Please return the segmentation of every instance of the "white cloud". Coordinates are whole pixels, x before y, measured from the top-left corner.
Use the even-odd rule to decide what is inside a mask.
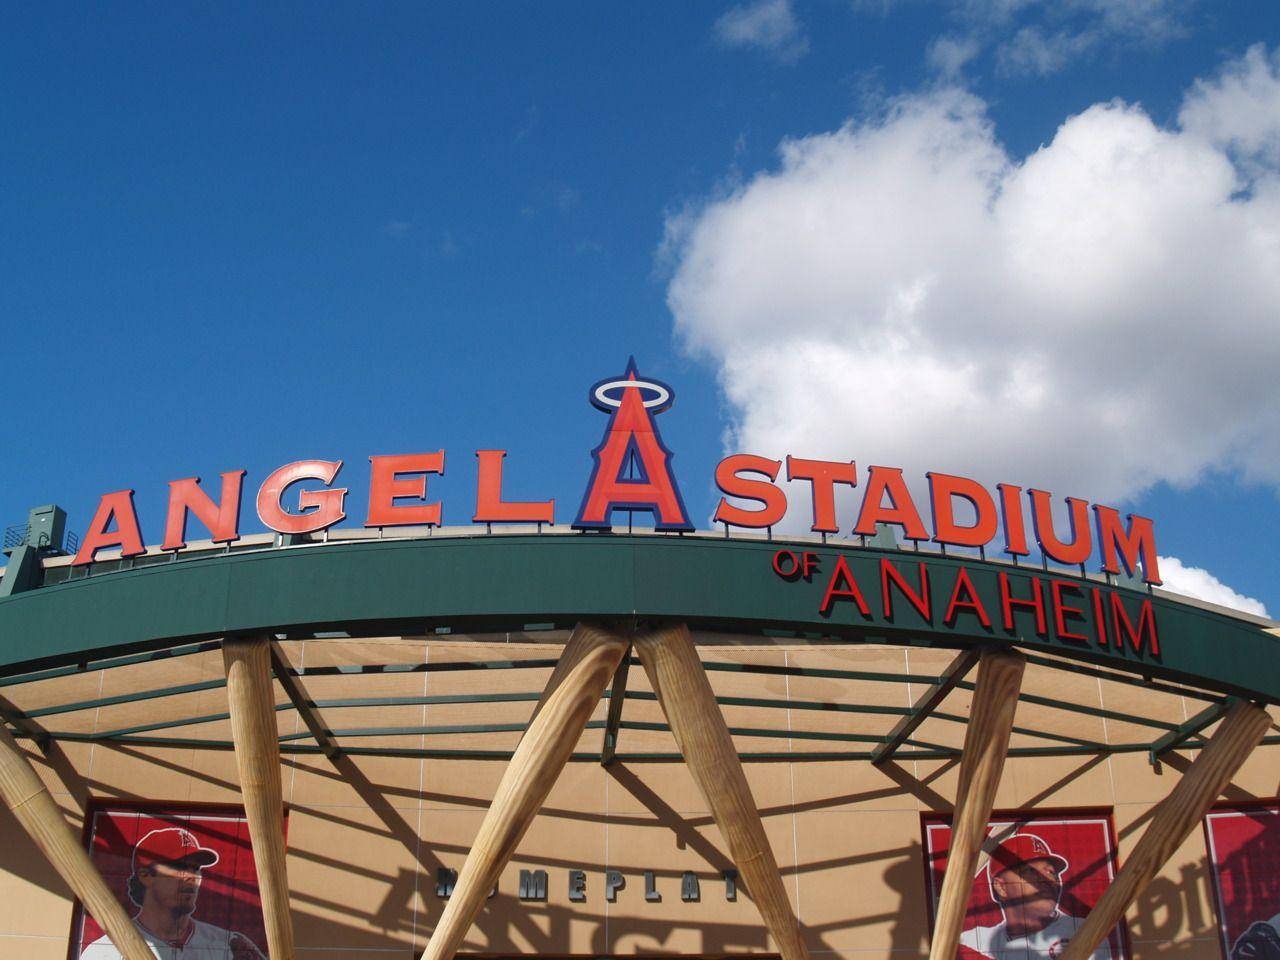
[[[1269,616],[1264,604],[1256,599],[1240,594],[1203,569],[1184,565],[1178,558],[1160,556],[1158,561],[1164,589],[1177,593],[1263,617]]]
[[[975,58],[980,51],[980,45],[974,37],[946,35],[933,40],[926,53],[926,62],[929,68],[950,81],[958,78],[967,64]]]
[[[1182,127],[1203,137],[1249,162],[1272,168],[1280,166],[1280,48],[1268,56],[1264,46],[1257,43],[1243,57],[1228,64],[1216,78],[1198,81],[1184,103],[1179,119]]]
[[[756,0],[756,2],[735,6],[722,15],[715,23],[714,32],[719,42],[729,47],[756,48],[785,63],[795,62],[808,51],[808,40],[791,7],[789,0]]]
[[[1035,16],[1065,24],[1072,23],[1081,28],[1116,35],[1145,36],[1163,39],[1182,34],[1185,14],[1196,0],[953,0],[953,6],[967,19],[979,25],[1005,26]]]
[[[1120,503],[1161,480],[1185,486],[1218,471],[1280,487],[1280,169],[1258,160],[1246,183],[1222,142],[1252,143],[1277,121],[1240,107],[1239,99],[1280,80],[1277,63],[1252,55],[1189,94],[1182,128],[1162,129],[1136,106],[1104,102],[1064,121],[1051,143],[1021,160],[1005,153],[979,99],[954,89],[903,98],[877,119],[782,143],[780,165],[669,221],[667,247],[673,266],[667,297],[678,335],[689,351],[714,362],[729,406],[729,447],[772,456],[791,454],[903,466],[916,478],[929,469],[1041,487],[1096,502]],[[1231,121],[1224,134],[1193,119],[1208,97]],[[1253,75],[1266,62],[1269,80]]]
[[[1195,0],[951,0],[945,5],[954,24],[961,26],[974,50],[970,59],[983,47],[992,47],[999,71],[1012,75],[1049,75],[1062,69],[1072,61],[1094,55],[1108,45],[1155,47],[1185,33],[1184,14]],[[946,75],[947,59],[939,59],[933,45],[926,54],[928,64]]]
[[[1017,75],[1030,75],[1047,76],[1059,71],[1071,61],[1093,48],[1101,39],[1100,34],[1093,30],[1075,32],[1063,30],[1048,33],[1038,26],[1028,26],[1018,30],[1011,39],[1000,46],[998,53],[998,63],[1002,72]]]

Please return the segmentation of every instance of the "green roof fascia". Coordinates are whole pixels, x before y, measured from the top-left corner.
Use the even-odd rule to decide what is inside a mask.
[[[396,541],[333,542],[300,548],[234,553],[183,563],[160,564],[72,580],[0,599],[0,674],[27,672],[227,636],[296,631],[394,629],[399,632],[515,630],[532,621],[570,626],[580,618],[620,622],[681,620],[696,629],[752,634],[777,633],[821,637],[832,643],[892,643],[954,648],[1011,645],[1058,660],[1077,661],[1273,703],[1280,702],[1280,639],[1256,623],[1163,597],[1044,571],[969,558],[880,550],[830,542],[825,545],[657,535],[497,535]],[[1001,624],[998,578],[1003,574],[1017,597],[1029,597],[1033,578],[1039,580],[1047,607],[1050,581],[1065,583],[1073,604],[1088,610],[1086,595],[1118,596],[1131,620],[1149,602],[1159,629],[1160,654],[1058,636],[1051,611],[1040,634],[1031,610],[1017,609],[1011,630]],[[891,561],[910,579],[918,562],[927,567],[933,610],[928,620],[899,595],[891,617],[880,608],[880,561]],[[843,556],[871,609],[865,616],[851,602],[838,602],[825,617],[819,610],[837,555]],[[941,615],[962,566],[992,619],[990,628],[964,611],[945,624]],[[771,557],[779,548],[813,552],[820,568],[810,580],[785,581],[772,570]]]

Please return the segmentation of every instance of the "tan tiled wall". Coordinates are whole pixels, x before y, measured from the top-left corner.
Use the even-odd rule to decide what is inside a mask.
[[[771,950],[748,895],[727,903],[720,875],[731,864],[699,793],[680,763],[628,763],[607,768],[584,762],[569,764],[465,945],[480,953],[697,954],[761,953]],[[443,907],[434,890],[437,866],[460,867],[503,769],[499,761],[346,758],[338,768],[319,756],[285,759],[283,789],[289,809],[289,872],[300,957],[312,960],[365,957],[409,960],[420,952]],[[747,771],[788,887],[815,957],[919,957],[928,941],[920,817],[950,808],[958,772],[955,761],[908,761],[878,769],[865,762],[752,763]],[[136,749],[68,744],[50,761],[31,755],[77,831],[87,798],[145,798],[176,803],[234,802],[238,795],[232,754],[188,749]],[[1097,757],[1011,759],[996,802],[1003,809],[1111,808],[1122,860],[1140,836],[1150,806],[1166,794],[1195,753],[1176,754],[1155,771],[1142,753]],[[65,960],[73,908],[62,884],[6,812],[0,822],[0,958]],[[1196,831],[1128,915],[1134,956],[1221,960],[1202,834]],[[362,679],[357,694],[349,677],[312,678],[306,683],[313,698],[540,689],[550,670],[394,674]],[[952,654],[890,648],[738,648],[703,651],[706,659],[936,675]],[[294,663],[415,662],[419,659],[554,657],[555,646],[510,644],[483,648],[399,640],[369,647],[315,641],[286,647]],[[1070,673],[1028,671],[1027,692],[1180,722],[1199,705]],[[45,698],[81,699],[217,677],[222,662],[212,655],[79,676],[55,690],[28,690],[24,709]],[[332,728],[525,720],[531,703],[416,706],[335,711],[326,718]],[[730,725],[882,734],[894,719],[885,715],[728,707]],[[49,720],[50,728],[104,730],[146,722],[174,708],[189,716],[225,710],[225,691],[217,689],[189,697],[180,707],[152,700]],[[716,693],[844,702],[851,696],[840,680],[713,672]],[[1075,715],[1022,703],[1017,723],[1117,742],[1150,741],[1153,731],[1120,721]],[[1280,786],[1280,747],[1258,750],[1225,796],[1229,799],[1275,797]],[[857,702],[906,706],[922,692],[918,686],[881,684],[857,688]],[[548,869],[548,902],[522,903],[515,896],[519,869]],[[623,731],[621,751],[672,751],[670,733]],[[832,743],[741,738],[742,750],[830,750]],[[963,725],[930,719],[918,731],[922,740],[959,746]],[[454,738],[449,746],[511,747],[514,733]],[[701,902],[681,902],[680,875],[687,869],[700,875]],[[605,902],[604,870],[623,870],[627,882],[616,903]],[[567,871],[587,871],[587,902],[569,902]],[[627,718],[659,720],[657,704],[629,701]],[[184,736],[228,737],[225,721],[184,729]],[[645,901],[643,873],[654,870],[661,903]],[[965,716],[969,694],[957,690],[942,709]],[[579,750],[598,751],[600,730],[586,732]],[[282,711],[281,733],[297,729],[295,714]],[[647,690],[642,670],[631,671],[631,689]],[[431,738],[415,735],[395,742],[420,747]]]

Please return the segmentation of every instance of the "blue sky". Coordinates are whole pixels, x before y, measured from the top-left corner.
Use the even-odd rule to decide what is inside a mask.
[[[344,459],[352,519],[362,520],[368,455],[445,449],[444,522],[466,522],[474,500],[474,449],[505,446],[509,496],[557,499],[557,519],[571,520],[605,419],[585,402],[590,383],[620,371],[628,355],[678,393],[660,422],[690,509],[700,527],[715,503],[710,475],[727,444],[760,453],[838,457],[1023,482],[1153,515],[1161,551],[1280,611],[1280,567],[1272,557],[1280,475],[1276,388],[1235,388],[1280,340],[1265,224],[1280,171],[1280,9],[1273,3],[988,0],[764,3],[358,5],[7,7],[0,37],[0,319],[6,377],[0,523],[21,523],[29,506],[57,501],[83,531],[102,492],[134,487],[147,542],[159,541],[167,480],[246,467],[245,526],[254,528],[251,494],[273,468],[296,458]],[[1210,263],[1202,290],[1230,274],[1225,294],[1185,314],[1138,306],[1090,330],[1091,299],[1038,311],[1020,251],[1035,250],[1040,263],[1075,262],[1063,159],[1147,137],[1144,179],[1209,185],[1184,202],[1168,190],[1099,206],[1136,211],[1153,237],[1206,237],[1243,272]],[[1051,405],[1017,377],[1001,399],[958,404],[964,447],[949,447],[919,421],[941,421],[936,394],[958,370],[1090,365],[1064,347],[1039,355],[986,318],[1013,303],[1049,346],[1065,335],[1160,375],[1170,395],[1144,381],[1126,393],[1054,374]],[[911,326],[910,363],[862,349],[902,423],[863,446],[857,393],[813,399],[796,367],[769,363],[826,343],[845,348],[898,323]],[[1102,257],[1079,264],[1080,289],[1096,283],[1105,302],[1155,303],[1149,265]],[[893,260],[878,261],[877,235],[850,238],[796,210],[867,209],[882,198]],[[804,267],[784,267],[781,256],[737,285],[741,241],[762,236],[807,254]],[[982,229],[1034,239],[994,242],[982,263],[963,260],[967,219],[1024,198]],[[938,215],[912,207],[913,196],[960,196],[975,181],[991,192],[973,208]],[[1223,324],[1217,348],[1173,349],[1194,328]],[[1209,258],[1170,242],[1157,271]],[[889,287],[843,282],[872,262]],[[1245,425],[1225,434],[1177,405]],[[992,449],[993,435],[1016,437],[1025,457]],[[1212,205],[1232,208],[1208,230],[1195,225]],[[1021,419],[983,431],[994,411],[1015,410]],[[1063,224],[1063,255],[1038,231]],[[941,161],[912,171],[935,141]],[[1237,179],[1222,193],[1218,156]],[[947,173],[970,146],[974,163]],[[1188,363],[1220,377],[1183,376]],[[1164,421],[1184,437],[1155,437]],[[755,307],[772,305],[764,333]],[[1107,407],[1080,419],[1077,404]],[[790,409],[780,427],[766,411]]]

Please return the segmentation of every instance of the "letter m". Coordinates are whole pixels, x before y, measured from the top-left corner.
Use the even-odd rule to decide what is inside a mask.
[[[1159,575],[1153,524],[1150,519],[1130,514],[1128,518],[1128,529],[1122,524],[1118,511],[1112,508],[1095,505],[1094,509],[1097,528],[1098,542],[1103,561],[1102,568],[1106,573],[1119,574],[1121,561],[1130,576],[1135,576],[1140,566],[1145,583],[1159,586],[1162,582]]]
[[[1119,593],[1113,592],[1110,597],[1112,610],[1113,630],[1117,646],[1123,649],[1123,640],[1126,636],[1135,654],[1141,655],[1144,643],[1149,643],[1151,656],[1159,656],[1160,650],[1155,615],[1150,599],[1144,598],[1141,605],[1136,630],[1132,621],[1125,611]]]
[[[547,897],[548,876],[546,871],[541,869],[531,871],[521,869],[519,879],[519,899],[524,900],[546,901]]]

